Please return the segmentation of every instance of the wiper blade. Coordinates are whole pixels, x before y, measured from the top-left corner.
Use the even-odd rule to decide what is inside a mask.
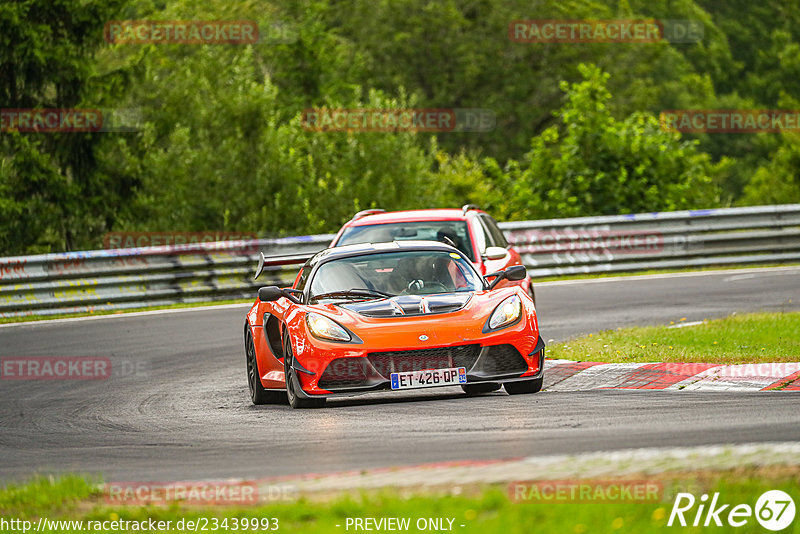
[[[312,300],[316,301],[327,298],[350,298],[354,297],[359,298],[369,297],[376,298],[390,298],[396,296],[396,295],[386,292],[364,288],[355,288],[347,290],[331,292],[313,296]]]

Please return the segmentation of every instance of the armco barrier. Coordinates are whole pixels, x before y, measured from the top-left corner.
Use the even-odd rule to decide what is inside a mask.
[[[532,278],[586,273],[625,272],[655,269],[795,262],[800,261],[800,204],[786,205],[698,210],[500,223],[501,227],[511,244],[520,251]]]
[[[285,267],[268,267],[256,283],[253,276],[259,257],[259,250],[270,256],[311,253],[321,250],[329,244],[334,235],[316,235],[291,238],[217,242],[186,245],[86,251],[0,259],[0,317],[10,317],[24,315],[51,315],[242,298],[254,297],[255,289],[261,285],[283,284],[292,279],[297,270],[297,265]]]
[[[49,315],[254,297],[256,288],[263,285],[290,283],[298,266],[267,268],[258,282],[253,281],[259,250],[270,256],[313,253],[326,247],[333,235],[298,237],[65,253],[0,259],[0,316]],[[533,278],[582,273],[616,272],[721,265],[800,262],[800,204],[514,222],[500,224],[509,241],[522,253],[525,264]]]

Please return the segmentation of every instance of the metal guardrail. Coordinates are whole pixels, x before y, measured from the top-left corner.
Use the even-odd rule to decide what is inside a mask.
[[[297,266],[267,268],[257,283],[252,279],[261,251],[268,255],[282,255],[298,253],[313,253],[325,248],[334,236],[330,234],[289,238],[215,242],[186,245],[99,250],[5,258],[0,259],[0,317],[32,315],[52,315],[156,306],[254,297],[256,289],[263,285],[282,284],[293,278]]]
[[[580,274],[625,272],[692,267],[800,262],[800,204],[700,210],[499,223],[511,243],[521,254],[532,278]]]
[[[313,253],[326,247],[334,235],[299,237],[76,252],[0,259],[0,316],[50,315],[254,297],[256,288],[264,285],[289,283],[297,267],[268,267],[257,283],[252,278],[261,250],[268,256]],[[513,222],[499,224],[509,241],[519,250],[532,278],[587,273],[604,273],[706,266],[800,262],[800,204]]]

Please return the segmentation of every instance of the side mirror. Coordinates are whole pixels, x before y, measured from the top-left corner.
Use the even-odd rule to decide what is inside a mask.
[[[512,281],[519,281],[524,279],[527,275],[527,271],[525,265],[516,265],[506,268],[505,273],[506,279]]]
[[[285,297],[296,304],[300,304],[303,294],[301,290],[286,288],[282,288],[275,286],[267,286],[259,289],[258,292],[258,297],[260,301],[265,302],[275,301],[283,297]]]
[[[508,253],[505,248],[492,246],[487,248],[484,254],[485,258],[491,260],[498,260],[502,259],[506,257]]]
[[[279,299],[283,296],[283,290],[276,286],[267,286],[265,287],[261,287],[258,291],[258,298],[263,302],[267,302],[274,301]]]
[[[489,288],[490,290],[497,286],[502,280],[516,281],[523,280],[527,275],[527,271],[524,265],[517,265],[509,267],[505,270],[492,273],[485,275],[485,278],[495,277],[489,284]]]

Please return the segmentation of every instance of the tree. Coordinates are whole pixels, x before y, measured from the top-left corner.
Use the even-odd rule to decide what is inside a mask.
[[[711,177],[725,165],[713,166],[708,156],[697,151],[696,142],[681,140],[680,134],[662,130],[657,119],[649,114],[636,112],[621,120],[614,119],[607,108],[611,95],[607,89],[608,75],[595,66],[582,64],[578,67],[585,80],[574,84],[562,83],[561,87],[566,94],[566,103],[557,114],[562,127],[553,126],[532,139],[530,151],[521,163],[512,162],[507,168],[506,186],[510,191],[510,200],[505,210],[505,216],[514,219],[614,214],[706,207],[716,205],[718,196]]]
[[[783,134],[784,141],[771,161],[757,169],[749,183],[745,186],[743,195],[739,202],[742,205],[759,205],[793,203],[800,203],[800,137],[796,134]]]
[[[131,194],[124,181],[112,183],[109,175],[98,172],[97,155],[104,133],[31,133],[9,132],[0,136],[0,253],[5,255],[22,253],[67,250],[87,245],[90,236],[97,233],[113,219],[119,207]],[[23,0],[0,4],[0,104],[4,109],[54,108],[93,108],[112,101],[124,83],[124,74],[112,71],[100,76],[92,56],[102,44],[103,23],[113,18],[121,2],[88,2],[81,0]]]
[[[142,186],[118,230],[164,230],[185,231],[218,230],[248,231],[270,235],[294,235],[334,231],[358,210],[377,206],[395,210],[434,202],[438,194],[430,176],[436,150],[410,132],[319,132],[303,126],[303,111],[286,107],[277,87],[255,59],[259,52],[255,47],[205,47],[158,51],[147,59],[148,81],[135,91],[145,110],[140,172]],[[401,109],[413,106],[413,102],[388,98],[376,91],[362,92],[354,91],[348,100],[331,102],[329,108]]]

